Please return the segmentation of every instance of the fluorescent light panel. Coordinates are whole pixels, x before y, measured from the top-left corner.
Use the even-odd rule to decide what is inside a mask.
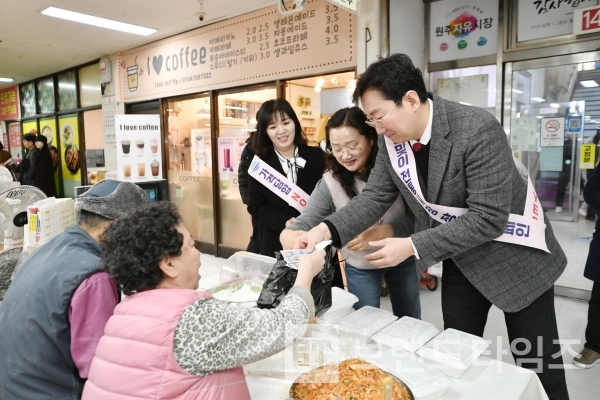
[[[95,26],[143,36],[147,36],[156,32],[157,30],[107,19],[84,14],[53,7],[49,7],[41,12],[41,13],[45,15],[72,21]]]
[[[14,80],[11,78],[6,78],[0,77],[0,82],[11,82]]]
[[[542,98],[538,97],[532,97],[531,99],[532,101],[541,102],[545,102],[546,100]]]
[[[596,87],[600,85],[594,80],[585,80],[580,82],[582,86],[589,88],[590,87]]]

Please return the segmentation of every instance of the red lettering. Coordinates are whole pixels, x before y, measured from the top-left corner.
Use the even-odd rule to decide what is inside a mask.
[[[301,198],[299,202],[300,204],[300,205],[304,207],[304,205],[305,207],[307,203],[306,200],[302,199]]]
[[[294,192],[292,195],[292,199],[298,201],[298,200],[300,197],[300,195]]]

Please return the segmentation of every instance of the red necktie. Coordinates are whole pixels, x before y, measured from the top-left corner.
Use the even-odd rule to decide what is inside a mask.
[[[413,151],[418,151],[420,150],[425,146],[419,142],[414,142],[416,143],[413,143],[411,147],[412,147]]]

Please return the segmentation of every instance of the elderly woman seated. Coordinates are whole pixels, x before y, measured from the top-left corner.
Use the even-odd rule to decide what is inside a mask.
[[[295,338],[303,335],[307,324],[314,316],[314,303],[309,291],[313,277],[323,268],[325,252],[319,251],[303,256],[300,260],[295,285],[278,307],[270,310],[260,309],[242,309],[212,298],[210,294],[198,290],[200,255],[190,234],[182,223],[182,218],[173,204],[165,202],[144,207],[111,225],[102,238],[102,257],[107,271],[127,296],[116,308],[105,329],[105,333],[98,345],[83,393],[83,400],[112,399],[251,399],[241,366],[267,357],[282,350]]]

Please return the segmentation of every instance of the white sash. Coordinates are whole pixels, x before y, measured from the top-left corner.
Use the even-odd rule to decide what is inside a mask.
[[[446,223],[456,219],[467,213],[469,209],[437,205],[426,201],[419,184],[415,159],[412,151],[407,151],[410,146],[406,143],[394,144],[389,138],[385,137],[387,150],[394,169],[398,176],[421,205],[428,213],[430,217],[441,223]],[[537,195],[528,176],[527,194],[524,215],[510,214],[508,222],[502,235],[494,240],[498,241],[531,247],[549,252],[545,240],[545,225],[541,212],[542,208]]]
[[[255,155],[250,165],[248,172],[251,176],[289,204],[301,213],[307,204],[309,198],[308,194],[282,174]]]

